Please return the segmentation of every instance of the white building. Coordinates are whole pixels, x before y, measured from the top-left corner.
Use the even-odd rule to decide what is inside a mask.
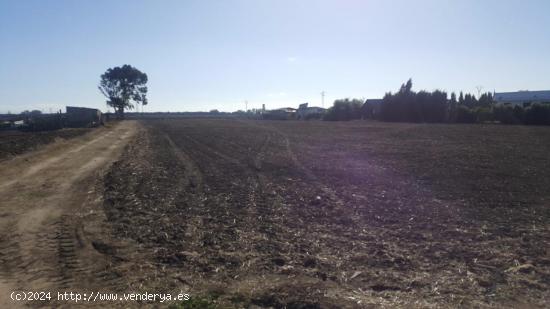
[[[521,105],[525,106],[534,103],[550,103],[550,91],[520,91],[516,92],[512,92],[494,93],[494,100],[496,103],[517,105]]]
[[[297,118],[302,120],[306,119],[310,115],[321,115],[325,113],[326,111],[327,110],[321,107],[308,107],[308,103],[304,103],[299,105],[299,107],[296,112],[297,112]]]

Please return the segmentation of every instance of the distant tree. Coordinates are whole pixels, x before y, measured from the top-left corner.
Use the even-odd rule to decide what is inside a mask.
[[[147,75],[130,65],[124,65],[121,67],[109,68],[105,73],[101,75],[101,80],[98,88],[107,99],[107,104],[112,107],[115,108],[118,118],[124,118],[124,109],[134,109],[134,104],[133,103],[145,105],[148,103],[146,96],[148,90],[146,86],[148,79]]]
[[[474,112],[470,109],[467,107],[463,105],[459,105],[458,109],[457,110],[456,120],[455,121],[459,123],[475,123],[476,121],[476,116]]]
[[[449,108],[449,103],[447,97],[447,93],[439,90],[431,92],[425,91],[416,92],[412,91],[412,80],[410,79],[404,84],[402,84],[398,92],[393,95],[391,92],[386,94],[382,102],[380,114],[381,119],[386,121],[409,122],[446,122]]]
[[[451,122],[455,122],[456,120],[457,113],[458,103],[457,97],[455,92],[452,92],[451,95],[449,102],[449,106],[448,110],[447,121]]]
[[[550,104],[540,104],[536,103],[526,108],[524,114],[524,118],[525,124],[534,125],[550,125]]]
[[[492,93],[488,92],[489,93],[483,93],[480,97],[478,101],[478,105],[482,107],[488,107],[492,106],[494,102]]]
[[[340,99],[335,101],[332,107],[328,109],[327,113],[325,115],[324,120],[335,121],[346,121],[361,118],[361,109],[363,105],[363,100],[357,99],[351,99],[348,98],[344,99]]]
[[[477,101],[475,95],[469,94],[465,94],[463,104],[464,105],[469,108],[473,108],[477,105]]]
[[[476,116],[476,121],[480,123],[489,122],[494,120],[494,115],[490,107],[478,106],[473,111]]]
[[[213,109],[209,111],[209,113],[214,114],[219,114],[219,111],[217,109]]]
[[[493,119],[501,123],[506,124],[518,124],[522,123],[523,119],[523,108],[519,106],[513,107],[511,105],[497,104],[492,109]]]
[[[448,97],[446,92],[439,90],[434,90],[430,95],[428,103],[424,103],[426,111],[425,114],[425,121],[430,122],[444,122],[447,120],[448,102]]]
[[[464,95],[462,91],[461,91],[459,95],[459,97],[458,101],[459,105],[463,105],[464,103]]]
[[[456,93],[454,92],[451,93],[450,102],[452,104],[456,104],[458,103],[456,95]]]
[[[402,93],[411,93],[413,84],[412,81],[411,77],[405,84],[402,84],[402,85],[399,92]]]
[[[524,122],[525,114],[524,108],[518,105],[515,105],[513,109],[513,115],[515,119],[516,119],[518,123],[522,123]]]

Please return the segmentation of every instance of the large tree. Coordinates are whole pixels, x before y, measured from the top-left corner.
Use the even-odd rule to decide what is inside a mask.
[[[105,73],[101,75],[101,80],[98,88],[107,99],[107,104],[115,109],[118,117],[123,119],[124,113],[124,109],[133,109],[135,104],[147,105],[147,97],[146,99],[147,89],[146,84],[148,80],[147,75],[139,70],[129,65],[124,65],[120,67],[109,68]]]

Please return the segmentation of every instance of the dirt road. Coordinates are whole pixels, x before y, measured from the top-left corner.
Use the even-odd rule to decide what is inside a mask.
[[[0,170],[0,308],[10,308],[26,305],[22,303],[14,303],[10,298],[11,291],[62,291],[77,288],[86,288],[86,284],[94,284],[92,279],[102,275],[100,271],[102,260],[94,252],[95,244],[83,233],[82,223],[90,216],[96,214],[101,207],[100,177],[106,169],[120,154],[125,145],[134,135],[139,127],[136,122],[126,121],[109,127],[101,128],[80,138],[52,144],[40,150],[1,163]],[[48,301],[41,304],[48,306]]]

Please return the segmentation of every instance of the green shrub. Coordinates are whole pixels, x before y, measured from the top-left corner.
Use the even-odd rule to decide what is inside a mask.
[[[499,104],[499,105],[494,106],[492,110],[493,114],[493,118],[501,123],[506,124],[517,124],[522,123],[523,115],[523,108],[519,106],[515,106]]]
[[[351,99],[351,100],[347,98],[345,99],[336,100],[331,108],[329,108],[323,119],[330,121],[346,121],[361,118],[361,109],[363,105],[363,101],[358,99]]]
[[[456,122],[459,123],[475,123],[476,121],[476,115],[472,110],[465,106],[459,106],[456,111]]]
[[[525,124],[532,125],[550,125],[550,104],[534,104],[529,107],[525,109],[524,118]]]
[[[474,112],[476,116],[476,120],[481,123],[486,122],[493,121],[493,114],[491,108],[487,107],[479,107],[475,109]]]

